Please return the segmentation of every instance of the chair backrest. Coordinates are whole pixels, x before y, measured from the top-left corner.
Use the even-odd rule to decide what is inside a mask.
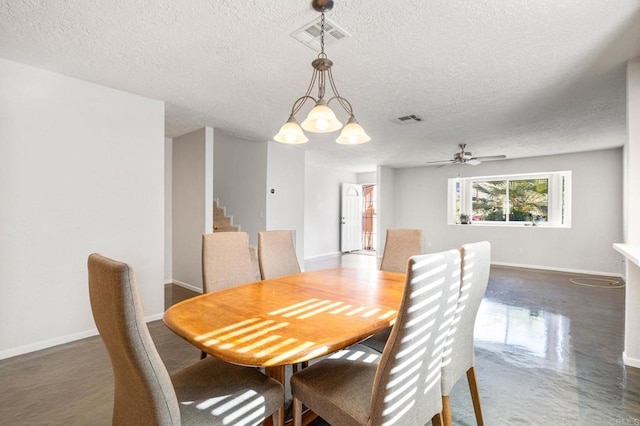
[[[425,254],[424,245],[423,233],[421,229],[388,229],[386,235],[386,241],[382,259],[380,269],[384,271],[405,273],[407,267],[407,263],[410,256]]]
[[[407,277],[401,307],[382,354],[374,382],[371,404],[371,413],[370,424],[426,424],[436,414],[442,411],[442,404],[440,380],[442,353],[450,325],[454,315],[460,288],[460,253],[457,249],[444,252],[411,257],[408,261]]]
[[[249,249],[247,232],[216,232],[203,234],[202,241],[202,261],[203,289],[206,293],[256,281],[256,277],[252,263]]]
[[[110,356],[114,378],[114,397],[113,424],[124,425],[178,425],[181,420],[177,398],[169,375],[154,345],[143,317],[143,310],[138,296],[135,277],[131,268],[126,264],[109,259],[98,254],[91,254],[88,259],[88,274],[90,301],[94,319],[97,327]]]
[[[297,257],[293,237],[293,231],[289,230],[274,230],[272,231],[263,231],[258,233],[258,258],[261,277],[263,280],[291,274],[299,273],[301,270]]]
[[[454,319],[449,334],[447,345],[443,355],[442,386],[443,395],[448,396],[455,383],[474,365],[474,329],[478,310],[487,288],[490,272],[491,247],[489,242],[484,241],[476,243],[463,245],[460,250],[461,254],[461,283],[459,300]]]

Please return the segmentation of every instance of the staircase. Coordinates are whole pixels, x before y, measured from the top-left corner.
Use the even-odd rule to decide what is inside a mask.
[[[225,209],[224,207],[218,207],[218,201],[217,198],[214,202],[213,211],[213,232],[239,232],[239,226],[233,226],[232,224],[233,218],[230,216],[226,216]]]
[[[218,200],[216,199],[213,206],[213,232],[237,232],[240,230],[240,226],[233,225],[233,216],[226,216],[226,208],[218,206]],[[261,280],[257,253],[257,247],[253,245],[249,245],[249,250],[256,281]]]

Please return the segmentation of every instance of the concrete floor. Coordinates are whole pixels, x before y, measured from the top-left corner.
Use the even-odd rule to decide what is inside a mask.
[[[489,286],[478,315],[476,331],[476,370],[486,425],[640,425],[640,370],[626,367],[622,363],[624,315],[624,288],[592,277],[554,272],[499,267],[493,267]],[[100,338],[96,336],[71,343],[0,361],[0,425],[107,425],[111,423],[112,396],[112,374],[108,357]],[[166,329],[160,320],[149,324],[150,332],[169,371],[173,371],[197,360],[200,352]],[[463,378],[451,394],[454,425],[466,426],[476,424],[466,382]],[[372,256],[350,254],[305,262],[305,270],[340,266],[376,268],[376,259]],[[171,284],[165,290],[167,305],[191,296],[193,293]],[[324,424],[320,419],[314,425]]]

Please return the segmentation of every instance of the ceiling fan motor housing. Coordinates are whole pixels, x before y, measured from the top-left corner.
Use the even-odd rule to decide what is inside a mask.
[[[463,151],[454,154],[454,159],[455,161],[463,163],[469,160],[472,156],[471,152],[467,152]]]

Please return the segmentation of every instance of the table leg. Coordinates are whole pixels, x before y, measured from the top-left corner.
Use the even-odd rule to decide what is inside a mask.
[[[276,366],[272,367],[265,367],[265,371],[266,375],[276,380],[282,384],[284,389],[286,387],[285,378],[285,366]],[[279,422],[280,426],[285,424],[285,403],[278,412],[280,417]],[[272,422],[272,417],[265,419],[264,426],[269,426]]]
[[[285,389],[287,385],[285,382],[285,366],[276,366],[272,367],[265,367],[265,374],[281,383]],[[312,410],[306,409],[303,413],[302,420],[302,424],[306,425],[318,417]],[[285,406],[283,405],[282,409],[279,411],[281,419],[282,424],[289,426],[293,424],[293,419],[285,419]],[[272,426],[272,417],[268,417],[264,422],[264,426]]]

